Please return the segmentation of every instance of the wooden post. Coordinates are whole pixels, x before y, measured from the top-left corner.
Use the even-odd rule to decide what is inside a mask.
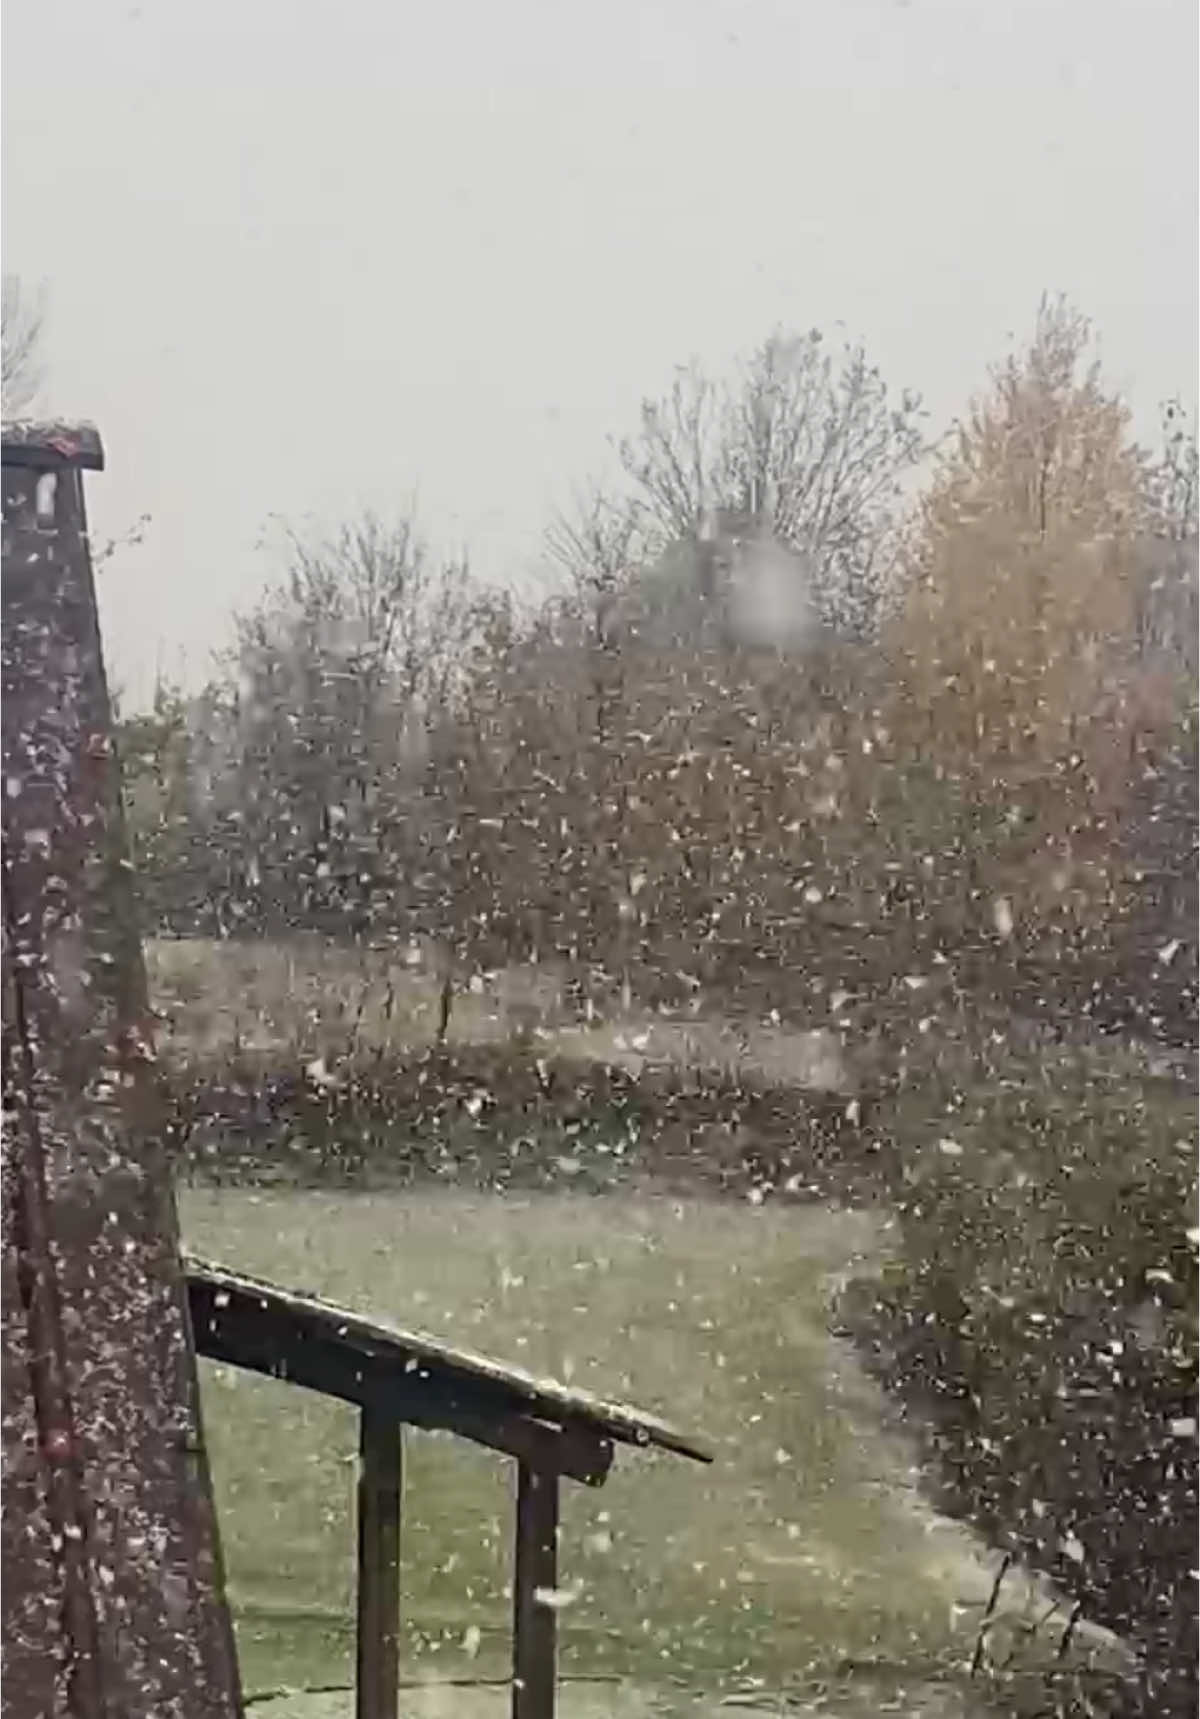
[[[514,1642],[512,1719],[553,1719],[556,1693],[556,1610],[549,1600],[557,1586],[558,1475],[553,1469],[536,1469],[521,1461],[518,1468],[514,1586]]]
[[[360,1427],[360,1469],[358,1491],[358,1565],[356,1719],[398,1719],[400,1579],[400,1541],[403,1477],[402,1426],[389,1414],[369,1404],[363,1404]]]
[[[3,800],[3,1163],[4,1507],[0,1529],[3,1560],[4,1712],[238,1719],[242,1704],[211,1496],[194,1454],[200,1442],[199,1400],[170,1169],[161,1144],[163,1113],[154,1073],[150,1015],[134,906],[86,526],[82,473],[104,464],[98,433],[81,425],[3,425],[0,658]],[[47,1677],[64,1684],[47,1703]]]

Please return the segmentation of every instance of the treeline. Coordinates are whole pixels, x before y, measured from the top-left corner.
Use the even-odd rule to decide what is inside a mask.
[[[936,981],[938,994],[1061,1022],[1089,1019],[1189,1042],[1195,1028],[1196,444],[1178,407],[1166,408],[1164,446],[1150,456],[1132,442],[1128,410],[1091,365],[1089,326],[1065,304],[1045,302],[1028,348],[1008,358],[940,450],[914,503],[910,489],[929,455],[917,398],[894,399],[859,349],[832,355],[817,334],[772,337],[721,386],[690,368],[620,447],[624,489],[590,496],[547,535],[560,589],[540,606],[479,588],[465,565],[438,563],[411,522],[356,521],[328,539],[287,539],[287,578],[237,625],[228,660],[198,700],[161,689],[153,711],[123,724],[121,744],[138,870],[150,926],[178,934],[279,936],[300,928],[379,941],[426,936],[451,953],[458,974],[530,958],[562,960],[590,992],[624,989],[652,1006],[703,1001],[726,1010],[806,1015],[834,990],[882,1012],[909,980]]]

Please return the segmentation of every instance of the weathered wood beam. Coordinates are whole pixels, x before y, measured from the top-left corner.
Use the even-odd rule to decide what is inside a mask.
[[[28,467],[42,472],[64,468],[98,471],[104,470],[104,453],[98,429],[89,423],[21,420],[6,422],[3,427],[3,465],[10,467]]]
[[[170,1169],[160,1144],[162,1116],[150,1045],[151,1018],[140,949],[89,551],[81,470],[103,462],[99,438],[87,426],[3,426],[0,618],[3,808],[4,1373],[19,1390],[19,1405],[4,1413],[3,1620],[21,1679],[43,1653],[63,1686],[48,1709],[32,1683],[4,1684],[4,1711],[120,1715],[122,1719],[237,1719],[242,1705],[210,1492],[196,1452],[200,1435],[198,1393]],[[41,1580],[48,1559],[58,1615],[18,1584]]]
[[[425,1405],[413,1403],[404,1416],[410,1424],[430,1430],[446,1430],[534,1467],[595,1487],[602,1486],[613,1463],[613,1442],[571,1425],[554,1425],[510,1413],[497,1418],[449,1399],[441,1404],[434,1394]]]
[[[430,1430],[445,1430],[532,1465],[552,1470],[588,1485],[602,1485],[613,1460],[612,1442],[582,1426],[550,1424],[516,1411],[483,1387],[475,1390],[414,1369],[397,1373],[395,1363],[376,1363],[343,1348],[334,1340],[309,1335],[289,1336],[270,1312],[256,1308],[251,1297],[223,1300],[224,1293],[194,1279],[190,1283],[192,1321],[197,1351],[204,1357],[305,1387],[361,1406],[369,1403],[393,1419]]]
[[[558,1476],[552,1472],[534,1468],[519,1462],[513,1594],[514,1598],[512,1719],[553,1719],[556,1693],[557,1612],[554,1602],[557,1591]]]
[[[403,1430],[393,1417],[368,1404],[362,1410],[360,1424],[360,1466],[358,1488],[358,1561],[356,1719],[398,1719],[399,1683],[400,1545],[403,1483]]]
[[[81,1657],[75,1642],[82,1636],[68,1598],[68,1566],[55,1545],[68,1550],[62,1531],[63,1511],[56,1509],[45,1473],[33,1376],[33,1349],[18,1275],[19,1233],[15,1178],[6,1144],[3,1174],[3,1259],[0,1324],[3,1340],[3,1364],[0,1368],[0,1400],[3,1416],[3,1581],[0,1585],[0,1620],[2,1624],[4,1709],[15,1714],[55,1714],[63,1707],[62,1666],[69,1652],[73,1663]],[[91,1612],[83,1622],[88,1646],[96,1633]],[[72,1691],[81,1712],[88,1712],[89,1693]],[[94,1654],[88,1654],[82,1669],[97,1672]],[[10,1019],[11,1002],[5,985],[5,1020]],[[91,1711],[101,1711],[99,1698],[90,1700]]]
[[[400,1331],[354,1312],[200,1260],[188,1260],[188,1277],[194,1293],[210,1292],[215,1307],[227,1310],[229,1318],[240,1320],[250,1313],[268,1320],[279,1344],[329,1343],[357,1360],[371,1375],[413,1373],[450,1391],[458,1401],[478,1402],[551,1425],[582,1425],[598,1437],[643,1448],[654,1446],[707,1464],[713,1461],[713,1450],[704,1442],[628,1405],[610,1402],[441,1343],[421,1333]]]

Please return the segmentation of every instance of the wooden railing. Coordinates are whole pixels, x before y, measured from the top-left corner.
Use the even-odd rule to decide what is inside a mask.
[[[187,1285],[197,1354],[351,1403],[359,1409],[358,1563],[356,1669],[357,1719],[397,1719],[405,1429],[440,1429],[503,1454],[516,1464],[513,1580],[512,1719],[553,1719],[556,1698],[559,1490],[563,1476],[594,1487],[603,1484],[612,1465],[615,1443],[664,1448],[699,1461],[711,1460],[704,1444],[626,1405],[607,1403],[430,1339],[376,1323],[358,1314],[201,1261],[189,1260]]]

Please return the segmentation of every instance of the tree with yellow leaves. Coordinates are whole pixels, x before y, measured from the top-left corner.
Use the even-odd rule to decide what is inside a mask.
[[[920,508],[913,536],[909,586],[890,638],[897,666],[896,727],[945,787],[950,812],[981,867],[999,887],[1046,888],[1060,900],[1082,885],[1089,896],[1112,845],[1109,833],[1142,732],[1163,717],[1135,651],[1149,491],[1146,460],[1131,438],[1128,407],[1102,382],[1087,321],[1062,300],[1044,299],[1028,349],[1007,359],[959,429]],[[1016,863],[1020,878],[998,877]]]

